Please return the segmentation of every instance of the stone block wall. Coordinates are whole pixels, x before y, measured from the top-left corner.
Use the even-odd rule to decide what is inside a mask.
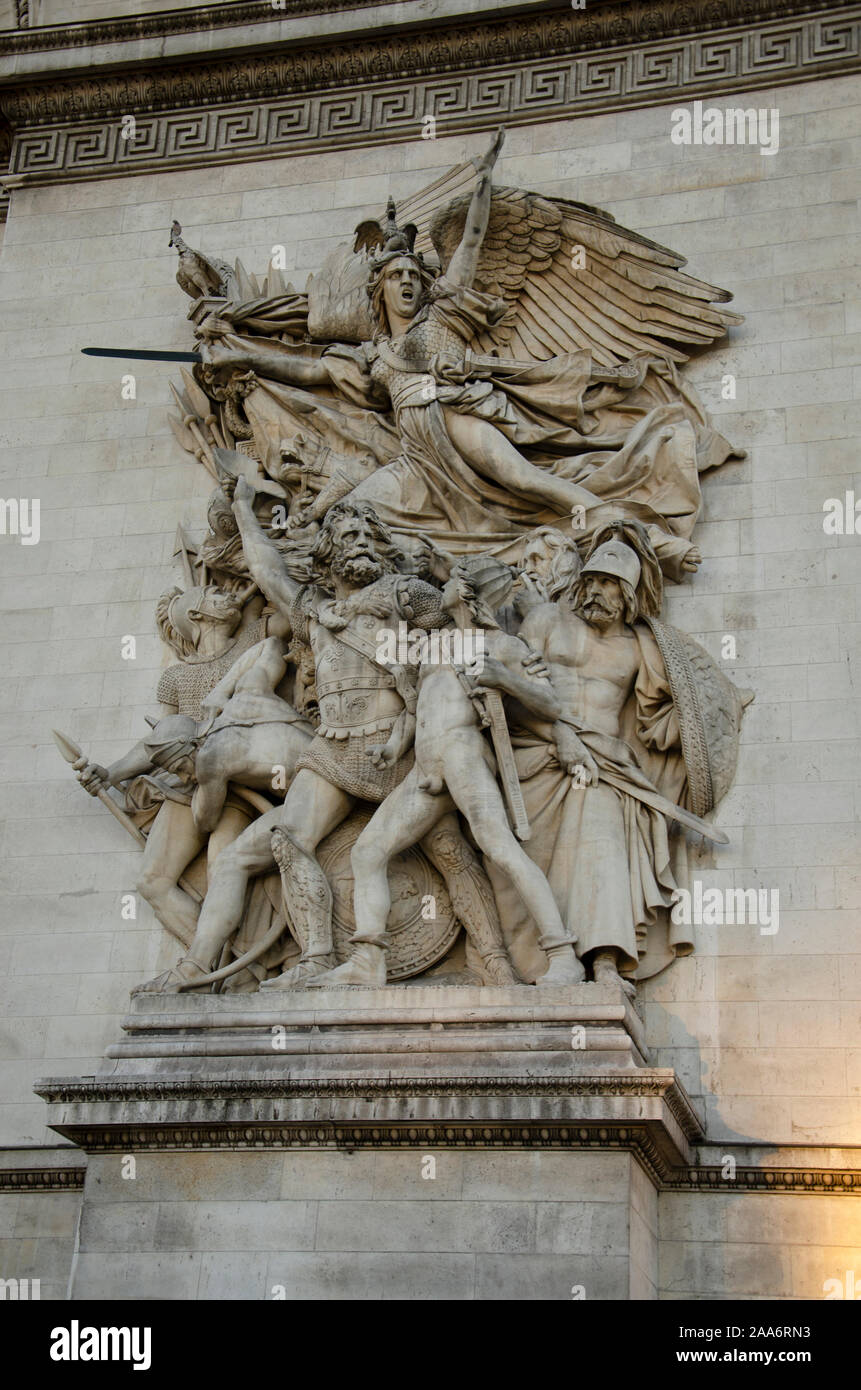
[[[137,1156],[135,1180],[123,1180],[118,1154],[90,1158],[73,1291],[74,1298],[274,1299],[567,1300],[572,1298],[611,1299],[652,1296],[657,1274],[653,1189],[650,1206],[641,1169],[629,1154],[438,1152],[340,1152],[307,1150],[285,1153],[147,1153]],[[427,1157],[435,1158],[435,1176],[422,1177]]]
[[[510,130],[498,180],[601,205],[625,224],[688,256],[691,273],[731,289],[747,322],[689,369],[709,409],[749,456],[706,478],[701,572],[669,595],[666,613],[719,657],[727,634],[737,642],[727,673],[757,693],[746,717],[738,780],[718,815],[732,844],[702,853],[696,872],[705,885],[779,890],[780,930],[764,936],[756,926],[697,927],[697,952],[642,988],[655,1063],[675,1067],[718,1142],[853,1144],[861,1122],[861,989],[857,806],[858,536],[823,533],[824,500],[860,490],[857,457],[861,321],[857,224],[861,142],[861,90],[850,77],[746,94],[743,105],[780,110],[780,151],[769,158],[755,148],[675,146],[669,139],[671,105]],[[177,216],[189,243],[263,272],[275,245],[287,246],[288,272],[298,286],[360,218],[378,212],[390,192],[402,198],[485,145],[484,136],[450,139],[441,137],[329,154],[15,191],[0,262],[4,372],[0,388],[0,492],[41,499],[41,541],[34,547],[0,536],[4,659],[0,685],[0,884],[4,897],[0,930],[0,1144],[54,1144],[31,1086],[37,1076],[93,1073],[118,1030],[130,985],[170,963],[177,952],[141,902],[135,922],[122,921],[119,897],[133,886],[139,854],[120,826],[80,790],[50,740],[52,726],[70,734],[102,763],[122,753],[144,729],[163,657],[152,621],[155,599],[179,576],[172,560],[177,522],[200,534],[209,478],[175,443],[165,420],[176,368],[135,364],[136,400],[121,399],[122,365],[80,357],[86,344],[187,347],[190,337],[167,230]],[[136,635],[137,658],[123,661],[120,639]],[[735,378],[735,399],[721,395],[728,375]]]
[[[856,1202],[838,1196],[778,1194],[696,1194],[662,1193],[659,1200],[659,1264],[660,1298],[667,1299],[711,1300],[730,1297],[744,1300],[777,1299],[821,1300],[827,1294],[832,1299],[841,1297],[829,1280],[843,1286],[843,1298],[853,1298],[861,1249],[861,1213]]]
[[[195,7],[196,0],[29,0],[30,27],[68,24],[96,20],[108,20],[143,15],[165,10],[178,10]]]

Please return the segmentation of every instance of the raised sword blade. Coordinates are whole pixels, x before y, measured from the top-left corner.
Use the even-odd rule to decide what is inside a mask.
[[[176,351],[142,350],[90,347],[81,348],[82,354],[99,357],[118,358],[131,360],[184,362],[201,363],[203,359],[200,353],[191,351]]]

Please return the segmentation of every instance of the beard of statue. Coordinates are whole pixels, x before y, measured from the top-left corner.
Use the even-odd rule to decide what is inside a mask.
[[[576,610],[579,616],[590,625],[601,631],[608,629],[625,612],[625,602],[620,592],[613,594],[591,595],[584,597]]]
[[[383,566],[377,558],[365,552],[349,552],[337,554],[331,561],[330,570],[333,575],[344,580],[352,586],[357,588],[364,587],[380,578],[384,571]]]

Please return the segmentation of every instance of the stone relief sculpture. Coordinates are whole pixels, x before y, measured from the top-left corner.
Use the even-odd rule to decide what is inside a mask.
[[[692,946],[669,912],[687,871],[688,835],[726,841],[706,818],[732,783],[744,699],[699,645],[660,619],[664,586],[696,574],[700,473],[739,453],[716,432],[681,370],[691,349],[717,341],[738,318],[720,305],[731,296],[684,273],[681,258],[585,205],[491,185],[503,131],[484,156],[453,171],[403,209],[363,223],[300,293],[273,273],[263,282],[187,247],[176,223],[171,234],[200,349],[193,377],[184,371],[175,435],[217,482],[199,544],[180,539],[187,584],[159,601],[158,630],[179,658],[159,681],[162,717],[132,752],[108,768],[77,758],[83,788],[111,799],[146,837],[140,890],[186,953],[141,991],[378,986],[411,977],[492,984],[610,981],[627,991]]]
[[[414,843],[454,810],[459,810],[476,843],[491,865],[509,876],[539,929],[539,944],[550,962],[543,977],[546,982],[576,983],[586,974],[574,951],[545,876],[528,857],[509,828],[492,752],[481,731],[481,701],[492,690],[505,691],[531,712],[551,721],[561,712],[544,668],[519,638],[500,633],[493,614],[514,581],[508,568],[491,557],[476,556],[457,562],[441,597],[455,624],[476,626],[490,638],[488,654],[467,669],[448,661],[420,666],[415,735],[415,763],[404,779],[387,796],[357,840],[353,853],[356,951],[349,961],[311,983],[318,986],[386,984],[386,925],[390,904],[387,868],[392,855]]]

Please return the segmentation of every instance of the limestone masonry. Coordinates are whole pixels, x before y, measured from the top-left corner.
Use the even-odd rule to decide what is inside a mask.
[[[446,1],[437,6],[321,0],[181,6],[150,0],[8,0],[0,5],[2,635],[0,686],[0,1282],[43,1299],[815,1300],[852,1297],[861,1275],[861,886],[859,832],[861,293],[857,226],[861,151],[861,4],[687,4]]]

